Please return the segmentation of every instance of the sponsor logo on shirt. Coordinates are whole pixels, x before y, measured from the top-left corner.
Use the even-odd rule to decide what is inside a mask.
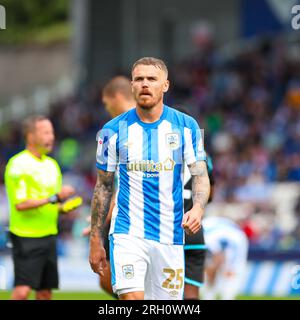
[[[163,171],[174,171],[174,168],[176,163],[173,159],[169,158],[162,162],[155,162],[152,160],[144,160],[131,162],[127,163],[127,170],[130,171],[140,171],[150,173],[155,173]]]

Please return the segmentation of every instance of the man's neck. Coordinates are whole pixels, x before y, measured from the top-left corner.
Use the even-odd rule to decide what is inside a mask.
[[[141,121],[145,123],[151,123],[155,122],[159,120],[163,112],[163,101],[152,108],[148,109],[145,109],[138,106],[136,107],[136,111]]]
[[[29,145],[27,145],[26,148],[31,154],[40,159],[42,158],[42,155],[36,148]]]

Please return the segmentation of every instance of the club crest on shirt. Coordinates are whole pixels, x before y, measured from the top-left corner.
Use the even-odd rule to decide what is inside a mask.
[[[133,265],[123,265],[122,268],[122,270],[124,278],[128,279],[132,279],[134,276],[134,270]]]
[[[179,146],[179,134],[177,133],[167,133],[166,136],[166,143],[169,148],[169,149],[174,150],[176,150]]]

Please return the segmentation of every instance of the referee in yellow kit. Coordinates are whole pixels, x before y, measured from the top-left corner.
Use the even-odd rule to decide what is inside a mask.
[[[32,289],[36,290],[36,299],[43,300],[51,300],[51,289],[58,288],[58,275],[56,245],[56,236],[58,232],[57,224],[60,207],[59,203],[76,193],[72,186],[62,186],[62,174],[56,161],[45,155],[53,150],[54,138],[54,131],[50,120],[42,116],[32,116],[24,121],[24,134],[26,142],[26,149],[11,158],[7,165],[5,173],[5,182],[8,196],[10,212],[10,233],[13,246],[13,257],[15,277],[14,289],[12,295],[13,300],[26,300]]]

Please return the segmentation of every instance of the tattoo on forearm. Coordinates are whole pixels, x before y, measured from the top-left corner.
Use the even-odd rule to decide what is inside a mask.
[[[98,174],[91,205],[91,237],[98,235],[102,233],[106,217],[109,211],[110,205],[111,200],[113,192],[113,188],[114,172],[106,172],[98,169]]]
[[[207,169],[206,163],[203,161],[197,161],[189,166],[190,172],[192,176],[192,193],[193,205],[198,204],[200,205],[203,210],[208,201],[210,192],[210,184]]]

